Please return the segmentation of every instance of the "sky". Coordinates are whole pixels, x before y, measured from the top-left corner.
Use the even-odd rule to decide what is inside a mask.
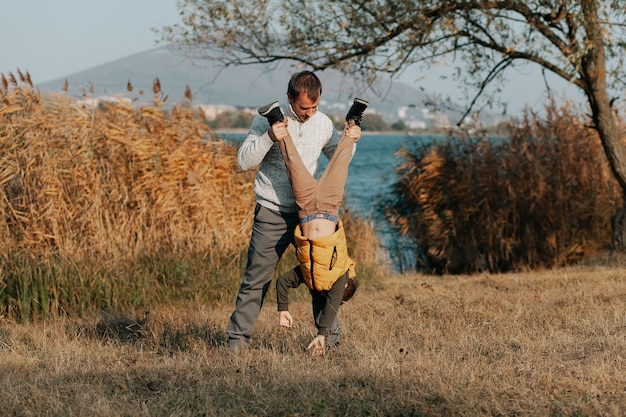
[[[151,29],[179,23],[179,15],[175,0],[2,0],[3,19],[0,28],[0,73],[17,72],[18,68],[24,72],[28,71],[34,83],[41,83],[73,74],[106,63],[155,48],[158,37]],[[538,69],[531,66],[524,70],[511,73],[507,85],[499,96],[507,103],[509,114],[519,114],[524,107],[542,108],[547,98],[544,82]],[[427,91],[460,97],[458,86],[451,82],[440,80],[440,75],[447,71],[443,68],[432,68],[428,74],[409,69],[399,79],[417,88],[423,87]],[[549,83],[555,93],[580,103],[581,97],[579,92],[558,79],[550,78]]]
[[[0,26],[0,72],[7,74],[10,70],[15,74],[17,69],[29,72],[34,83],[41,83],[78,72],[156,47],[157,36],[150,29],[178,23],[179,18],[175,0],[2,0],[2,22]]]

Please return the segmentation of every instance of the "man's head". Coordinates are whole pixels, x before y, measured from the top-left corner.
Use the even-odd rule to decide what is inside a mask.
[[[302,121],[306,121],[317,111],[322,91],[322,86],[318,77],[312,71],[303,71],[293,75],[289,81],[287,94],[289,102],[295,114]]]

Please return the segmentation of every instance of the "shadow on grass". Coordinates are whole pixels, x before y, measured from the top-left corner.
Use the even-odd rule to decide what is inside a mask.
[[[225,345],[226,335],[223,329],[212,323],[201,323],[178,320],[174,324],[153,315],[148,311],[144,311],[142,315],[137,314],[121,313],[112,314],[104,312],[92,322],[79,324],[68,327],[68,333],[80,337],[85,337],[97,339],[107,343],[136,345],[140,347],[156,349],[162,354],[186,353],[199,344],[205,344],[211,347],[216,348]]]

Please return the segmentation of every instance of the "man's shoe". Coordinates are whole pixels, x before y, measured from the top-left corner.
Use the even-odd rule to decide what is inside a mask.
[[[284,121],[284,117],[278,101],[271,103],[266,105],[258,109],[258,113],[263,116],[266,117],[271,127],[275,123]]]
[[[360,126],[363,113],[369,104],[368,101],[359,98],[355,98],[353,103],[351,107],[346,116],[346,121],[353,120],[356,125]]]
[[[242,337],[240,338],[233,337],[229,337],[227,340],[227,346],[230,352],[236,353],[240,353],[248,348],[249,348],[250,341]]]

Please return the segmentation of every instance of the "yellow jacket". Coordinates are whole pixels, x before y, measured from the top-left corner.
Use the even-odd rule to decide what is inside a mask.
[[[332,234],[328,236],[311,239],[307,239],[303,237],[300,227],[296,227],[294,234],[296,249],[296,254],[302,270],[304,281],[310,289],[318,291],[328,291],[339,278],[349,270],[349,277],[353,278],[356,276],[354,263],[348,255],[346,239],[342,221],[339,220],[336,231]]]

